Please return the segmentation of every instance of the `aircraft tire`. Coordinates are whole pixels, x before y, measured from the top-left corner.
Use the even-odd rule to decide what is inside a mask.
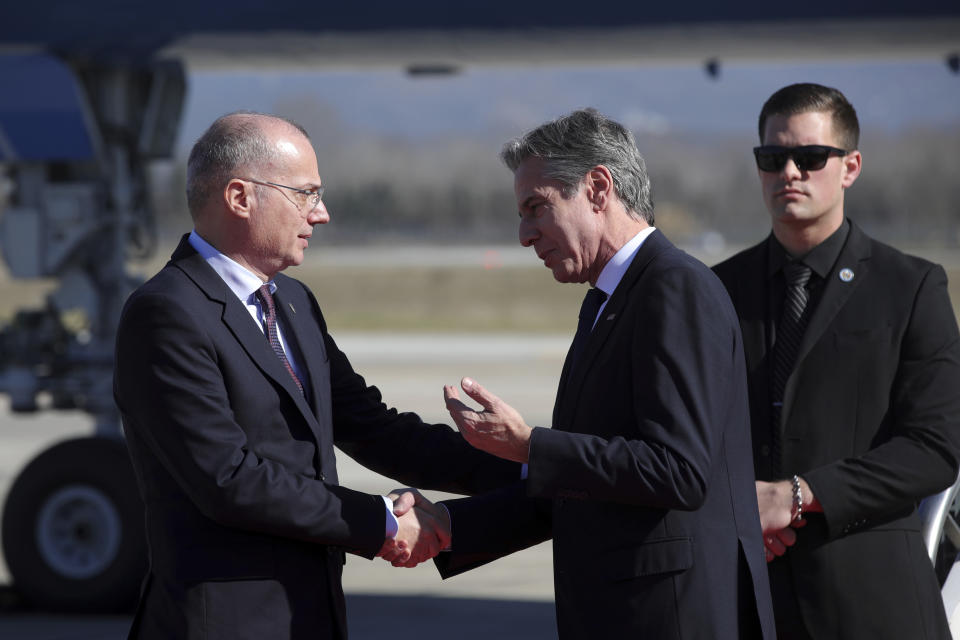
[[[8,494],[2,522],[3,551],[15,588],[28,602],[41,609],[55,611],[112,612],[130,611],[135,604],[147,565],[147,557],[142,505],[129,457],[122,441],[109,438],[94,437],[65,441],[46,450],[29,463],[15,480]]]

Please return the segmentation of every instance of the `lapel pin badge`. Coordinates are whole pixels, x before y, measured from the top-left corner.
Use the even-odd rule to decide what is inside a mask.
[[[839,277],[841,281],[845,282],[849,282],[854,279],[855,275],[852,269],[848,268],[842,268],[839,272]]]
[[[288,303],[288,305],[292,313],[295,314],[296,312],[294,307],[292,303]]]
[[[605,319],[609,321],[612,320],[616,317],[616,313],[610,313]]]

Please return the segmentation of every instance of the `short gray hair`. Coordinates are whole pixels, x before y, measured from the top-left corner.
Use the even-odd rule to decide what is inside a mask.
[[[616,194],[625,205],[631,216],[654,224],[654,209],[650,182],[644,161],[638,150],[632,133],[622,125],[591,108],[575,111],[567,115],[546,123],[527,133],[506,143],[499,156],[511,171],[516,171],[522,162],[532,157],[544,160],[546,177],[558,180],[565,185],[563,197],[570,197],[576,192],[587,173],[597,165],[605,165],[612,175]]]
[[[192,148],[187,165],[186,196],[191,216],[195,219],[212,195],[222,190],[230,179],[240,172],[274,160],[278,154],[262,131],[262,119],[269,119],[285,123],[309,138],[305,129],[291,120],[278,116],[250,111],[238,111],[221,116],[205,131]]]

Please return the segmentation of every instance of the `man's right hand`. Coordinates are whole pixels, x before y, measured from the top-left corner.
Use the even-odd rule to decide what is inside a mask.
[[[451,538],[449,516],[445,509],[433,504],[414,489],[398,489],[388,496],[393,502],[399,526],[396,538],[386,540],[381,550],[377,555],[392,563],[396,567],[413,567],[436,556],[441,550],[449,546]]]

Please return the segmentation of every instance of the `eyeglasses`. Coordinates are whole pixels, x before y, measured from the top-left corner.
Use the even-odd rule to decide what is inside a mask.
[[[246,178],[241,180],[243,180],[267,186],[277,187],[290,190],[306,196],[307,200],[299,206],[303,209],[307,202],[310,204],[310,210],[316,208],[320,203],[325,189],[321,186],[314,190],[309,190],[292,187],[277,183]]]
[[[792,158],[797,167],[801,171],[816,171],[824,168],[830,156],[834,155],[845,156],[849,151],[834,147],[821,145],[810,145],[791,147],[772,145],[753,147],[757,167],[762,171],[769,172],[780,172],[784,167],[788,158]]]

